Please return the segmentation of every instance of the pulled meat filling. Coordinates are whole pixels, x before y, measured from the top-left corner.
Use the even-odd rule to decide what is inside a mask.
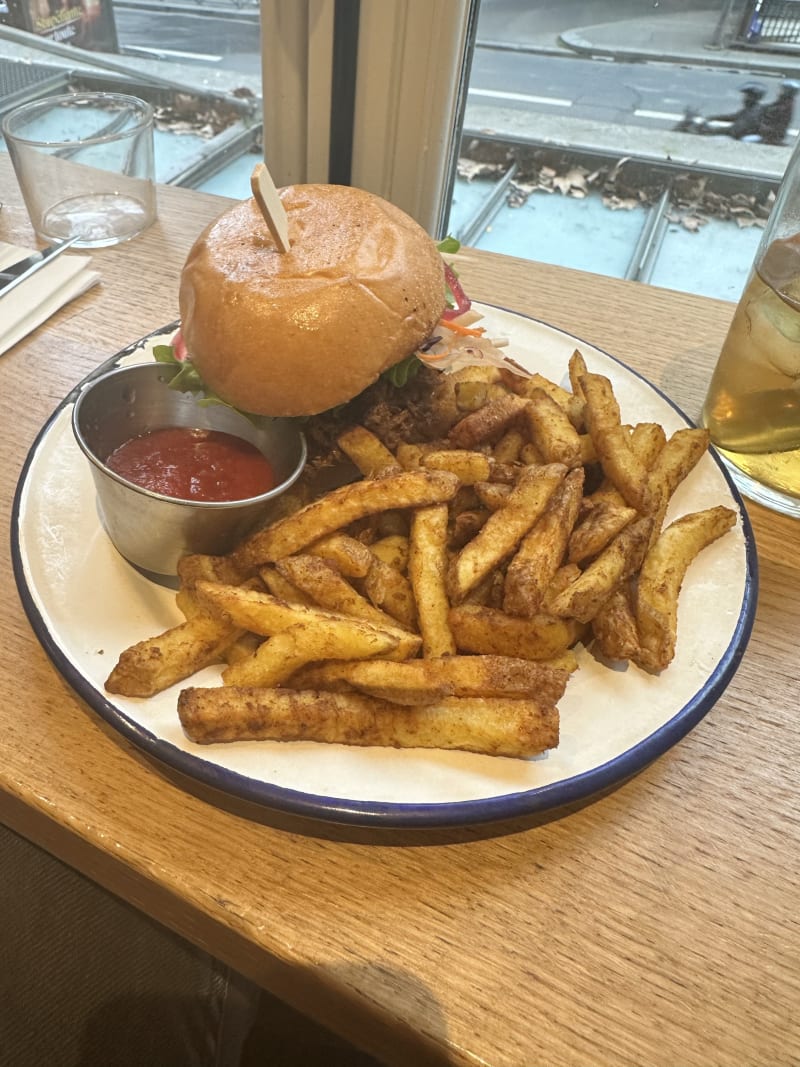
[[[393,452],[400,443],[422,443],[440,438],[449,430],[451,421],[442,405],[437,402],[443,375],[437,370],[421,364],[417,374],[403,386],[397,387],[383,377],[347,403],[335,409],[309,418],[304,428],[309,452],[309,464],[317,468],[342,463],[344,459],[336,444],[337,438],[347,429],[356,424],[362,425],[371,431]]]

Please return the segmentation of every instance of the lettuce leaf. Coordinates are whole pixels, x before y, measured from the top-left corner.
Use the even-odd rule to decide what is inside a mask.
[[[179,391],[200,394],[196,398],[197,405],[203,407],[217,404],[228,407],[252,421],[254,417],[249,413],[237,408],[223,400],[208,387],[191,361],[177,359],[172,345],[158,345],[153,347],[153,354],[156,361],[163,364],[177,367],[178,371],[169,383],[169,388]]]

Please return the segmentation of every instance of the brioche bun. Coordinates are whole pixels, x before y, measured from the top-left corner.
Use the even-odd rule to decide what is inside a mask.
[[[347,401],[373,383],[381,373],[413,352],[431,335],[446,305],[443,263],[433,240],[412,218],[380,197],[351,187],[331,185],[296,185],[281,189],[280,196],[287,213],[291,250],[280,253],[254,199],[239,202],[207,227],[192,247],[182,272],[179,295],[181,330],[190,357],[209,388],[230,404],[248,412],[273,416],[313,415]]]

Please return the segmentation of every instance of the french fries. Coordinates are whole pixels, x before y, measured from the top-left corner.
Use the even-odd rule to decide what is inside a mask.
[[[310,554],[329,561],[345,578],[362,578],[366,576],[372,564],[372,553],[368,547],[353,537],[338,533],[334,533],[318,542],[311,544],[307,550]]]
[[[448,511],[444,505],[433,505],[417,511],[413,519],[409,547],[409,574],[414,595],[419,606],[419,625],[425,655],[430,658],[455,654],[456,647],[448,622],[449,604],[446,589]]]
[[[419,507],[452,499],[459,487],[459,479],[448,471],[411,471],[391,475],[383,479],[369,479],[341,487],[249,537],[232,554],[233,564],[245,572],[301,551],[322,537],[340,530],[363,517],[399,508]]]
[[[611,596],[631,574],[638,570],[644,557],[652,528],[652,519],[646,517],[628,525],[589,565],[580,575],[559,594],[549,602],[549,609],[553,615],[576,619],[584,623],[590,622]]]
[[[529,758],[557,745],[559,730],[558,715],[553,707],[539,707],[534,701],[496,698],[449,698],[419,707],[405,707],[361,694],[298,690],[228,687],[207,689],[187,688],[178,697],[178,715],[188,738],[200,744],[249,740],[313,741],[348,745],[453,749],[514,758]]]
[[[566,410],[547,392],[541,389],[531,391],[525,413],[529,423],[531,439],[547,463],[562,463],[569,468],[581,465],[582,459],[582,451],[581,438],[570,419]]]
[[[453,749],[527,759],[559,744],[559,702],[578,663],[578,644],[594,645],[601,657],[652,672],[664,671],[676,652],[680,588],[694,557],[733,526],[735,514],[724,506],[684,515],[662,530],[669,502],[709,446],[705,430],[681,429],[669,437],[658,423],[625,424],[610,379],[590,371],[577,349],[569,360],[570,391],[538,374],[525,378],[494,366],[471,367],[443,377],[434,395],[444,438],[392,446],[361,425],[344,431],[336,443],[363,477],[312,499],[302,486],[281,502],[280,518],[250,536],[228,556],[187,556],[180,562],[176,604],[185,621],[124,651],[105,684],[110,693],[149,697],[220,663],[221,686],[184,688],[178,697],[178,716],[188,738],[199,744],[263,740]]]
[[[549,464],[544,466],[526,468],[502,509],[492,513],[475,536],[459,553],[450,565],[448,576],[448,592],[453,603],[460,603],[468,592],[512,553],[543,512],[550,498],[566,473],[566,467],[560,464]]]
[[[394,621],[359,592],[332,566],[324,560],[311,555],[298,554],[278,561],[275,565],[276,570],[289,582],[303,593],[310,601],[330,610],[369,621],[377,625],[387,624],[393,627]]]
[[[354,621],[353,626],[319,626],[298,623],[278,633],[261,643],[252,655],[228,666],[222,673],[223,681],[228,685],[272,687],[285,683],[297,669],[310,662],[321,660],[352,660],[389,654],[398,648],[398,637],[388,631],[369,626],[359,625]]]
[[[108,692],[135,697],[150,697],[187,678],[206,667],[221,662],[227,649],[243,635],[243,630],[230,621],[199,612],[183,623],[159,635],[140,642],[124,651],[105,683]]]
[[[627,504],[642,514],[648,514],[650,503],[650,491],[647,478],[647,468],[632,447],[627,433],[621,422],[620,410],[609,379],[602,375],[587,373],[581,377],[580,382],[585,398],[584,410],[587,427],[596,447],[598,458],[607,477],[619,492]]]
[[[540,704],[555,705],[563,695],[570,673],[565,667],[504,656],[482,656],[452,655],[443,657],[418,659],[401,662],[378,662],[366,660],[344,663],[328,663],[312,667],[296,676],[291,683],[293,688],[326,688],[329,683],[343,683],[366,694],[404,705],[418,705],[434,703],[447,696],[500,697],[537,700]]]
[[[365,477],[372,478],[384,473],[398,473],[402,468],[394,454],[386,448],[376,436],[363,426],[357,425],[340,435],[337,440],[339,446]]]
[[[684,516],[676,520],[662,532],[645,558],[639,576],[636,606],[640,647],[636,662],[649,670],[658,671],[665,669],[673,658],[677,636],[677,614],[679,593],[688,567],[700,552],[730,529],[736,518],[731,509],[719,506],[714,508]]]
[[[507,570],[504,589],[504,610],[511,615],[532,616],[539,612],[543,598],[562,561],[567,548],[571,531],[579,510],[585,473],[579,469],[569,472],[561,484],[556,487],[545,511],[522,541]]]
[[[498,655],[535,660],[550,660],[564,653],[578,641],[586,630],[577,619],[560,618],[552,615],[540,615],[525,619],[517,618],[492,607],[466,604],[450,609],[449,622],[458,651],[490,655]]]
[[[392,654],[402,659],[411,657],[419,651],[421,644],[420,636],[392,626],[392,621],[381,616],[376,625],[373,621],[355,618],[349,615],[294,603],[289,603],[255,590],[209,582],[199,582],[197,588],[198,594],[211,610],[240,628],[269,637],[296,626],[304,626],[323,636],[335,633],[351,634],[357,629],[360,633],[365,626],[375,630],[387,630],[398,639]]]

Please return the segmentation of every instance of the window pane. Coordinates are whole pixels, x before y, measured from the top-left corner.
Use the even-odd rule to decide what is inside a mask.
[[[795,140],[800,119],[794,105],[799,84],[786,76],[800,73],[796,44],[800,37],[800,4],[759,0],[729,0],[701,10],[690,0],[562,0],[557,4],[524,0],[482,0],[448,229],[467,243],[488,249],[735,300],[741,292],[763,224]]]
[[[30,99],[75,90],[105,89],[131,92],[150,101],[156,109],[156,176],[159,181],[191,186],[234,196],[248,196],[250,171],[262,156],[260,15],[257,0],[217,0],[213,2],[166,3],[162,0],[8,0],[0,4],[0,113]]]

